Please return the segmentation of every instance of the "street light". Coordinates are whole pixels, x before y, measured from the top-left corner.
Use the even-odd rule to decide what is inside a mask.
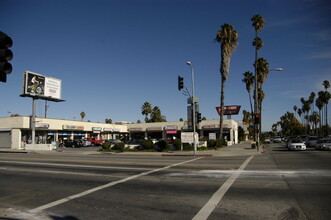
[[[195,124],[195,102],[194,85],[194,70],[190,61],[187,61],[187,65],[189,65],[191,69],[192,81],[192,95],[191,99],[192,105],[193,117],[192,121],[193,125],[193,138],[194,154],[198,153],[197,152],[197,149],[195,137],[195,131],[196,133]]]
[[[276,68],[275,69],[271,69],[268,71],[283,71],[283,68]]]
[[[255,94],[254,103],[254,111],[255,115],[256,115],[260,114],[262,110],[260,109],[258,109],[258,93],[257,72],[256,65],[254,65],[255,70],[254,83],[255,87],[254,96]],[[255,144],[258,152],[259,148],[259,142],[260,142],[259,138],[260,129],[262,128],[259,128],[259,124],[254,123],[254,129],[258,132],[255,132]],[[269,71],[267,72],[274,71],[283,71],[283,68],[275,68],[273,69],[269,69]]]

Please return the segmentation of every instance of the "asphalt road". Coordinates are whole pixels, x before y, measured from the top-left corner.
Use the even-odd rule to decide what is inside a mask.
[[[302,152],[289,152],[281,144],[270,144],[263,154],[249,155],[200,157],[182,156],[166,157],[159,155],[128,155],[118,154],[114,155],[102,154],[94,155],[72,154],[34,154],[0,153],[0,219],[51,219],[55,220],[74,219],[84,220],[91,219],[242,219],[331,219],[331,152],[309,150]]]

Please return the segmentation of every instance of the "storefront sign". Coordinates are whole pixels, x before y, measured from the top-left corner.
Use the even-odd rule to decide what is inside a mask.
[[[205,125],[201,127],[204,129],[214,129],[219,128],[219,124],[215,125]],[[223,128],[228,128],[228,125],[227,124],[223,124]]]
[[[164,127],[166,131],[167,130],[177,130],[178,128],[178,126],[176,125],[169,125],[171,126],[166,126]]]
[[[92,127],[92,131],[102,131],[102,128],[100,127]]]
[[[190,144],[194,142],[193,132],[182,132],[181,135],[181,139],[182,143],[190,143]],[[197,132],[195,132],[195,142],[198,143],[199,141],[199,137]]]
[[[49,124],[45,123],[36,123],[35,128],[47,128],[45,129],[49,128]]]
[[[122,130],[119,128],[114,127],[110,128],[109,127],[107,128],[103,128],[103,131],[108,132],[119,132]]]
[[[64,125],[62,126],[63,130],[84,130],[84,126],[80,126],[68,125]]]
[[[127,129],[130,131],[142,131],[142,128],[129,128],[131,129]]]
[[[209,140],[216,140],[216,133],[209,133]]]
[[[166,130],[166,134],[177,134],[177,130]]]
[[[145,129],[148,131],[162,131],[162,127],[152,127],[150,128]]]

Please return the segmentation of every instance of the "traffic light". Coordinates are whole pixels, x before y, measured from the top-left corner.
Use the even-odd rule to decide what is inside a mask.
[[[12,60],[13,56],[13,54],[12,52],[9,48],[12,46],[13,42],[12,40],[9,36],[4,33],[0,31],[0,81],[2,82],[6,82],[7,80],[7,74],[11,73],[12,71],[12,66],[8,61]]]
[[[202,120],[201,115],[202,114],[198,112],[197,116],[197,120],[199,124]]]
[[[254,124],[260,124],[260,115],[259,114],[255,114],[254,117]]]
[[[183,77],[178,76],[178,90],[180,90],[184,88],[184,86]]]

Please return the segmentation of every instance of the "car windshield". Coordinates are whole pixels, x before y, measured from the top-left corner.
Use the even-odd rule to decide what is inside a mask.
[[[294,139],[290,142],[295,143],[302,143],[304,142],[300,139]]]

